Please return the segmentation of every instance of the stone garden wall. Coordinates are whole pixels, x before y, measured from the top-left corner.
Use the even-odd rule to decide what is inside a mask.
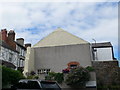
[[[112,61],[94,61],[92,62],[93,66],[95,69],[96,74],[97,86],[99,87],[114,86],[120,86],[120,69],[118,63],[118,61],[116,60]]]

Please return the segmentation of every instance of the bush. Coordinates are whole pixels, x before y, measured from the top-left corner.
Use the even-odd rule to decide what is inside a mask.
[[[47,76],[46,75],[45,80],[54,80],[56,73],[54,72],[49,72]]]
[[[55,78],[54,78],[58,83],[62,83],[64,79],[64,77],[63,73],[56,73]]]
[[[31,75],[27,76],[27,79],[39,79],[39,76],[35,75]]]
[[[26,77],[28,78],[26,79],[33,79],[34,76],[30,75]]]
[[[91,71],[95,71],[95,69],[91,66],[87,66],[86,69],[91,72]]]
[[[71,69],[70,74],[69,72],[66,78],[66,82],[65,80],[66,84],[67,84],[71,86],[72,87],[85,87],[86,82],[89,81],[90,75],[88,70],[82,67],[79,67],[75,69]]]
[[[63,73],[59,73],[51,72],[44,78],[47,80],[53,80],[59,82],[57,83],[62,83],[64,79],[64,77]]]
[[[3,87],[9,84],[15,84],[21,79],[26,78],[22,75],[23,74],[19,72],[19,71],[8,68],[4,66],[0,66],[1,69],[2,67],[2,85]]]
[[[37,76],[34,76],[34,79],[39,79],[39,76],[35,75]]]

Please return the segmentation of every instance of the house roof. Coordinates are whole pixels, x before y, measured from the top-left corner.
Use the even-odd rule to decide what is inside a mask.
[[[14,41],[16,44],[25,50],[26,50],[26,47],[22,45],[15,41]]]
[[[109,42],[105,42],[101,43],[92,43],[92,47],[94,48],[97,47],[95,48],[102,47],[112,47],[112,44]]]
[[[57,46],[66,45],[81,44],[86,44],[90,43],[86,41],[74,35],[73,35],[70,33],[60,28],[57,29],[41,40],[36,44],[32,47],[42,47]]]
[[[2,65],[4,65],[10,68],[14,68],[15,70],[16,66],[12,63],[7,61],[2,60]],[[1,61],[1,60],[0,59],[0,61]]]
[[[18,53],[19,52],[15,50],[6,43],[5,42],[0,40],[0,45],[3,46],[3,47],[11,50]]]

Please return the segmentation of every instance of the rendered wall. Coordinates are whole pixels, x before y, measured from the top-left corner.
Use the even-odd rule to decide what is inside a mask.
[[[112,52],[112,48],[110,47],[106,48],[94,48],[98,51],[95,53],[96,58],[96,62],[97,60],[100,61],[104,61],[113,60]]]
[[[2,47],[1,46],[0,55],[0,60],[2,60],[12,63],[17,67],[18,57],[18,53],[6,48]],[[10,55],[11,52],[12,56],[10,57],[12,57],[11,61],[9,61]]]
[[[24,72],[23,72],[26,77],[26,73],[30,73],[31,71],[35,71],[34,68],[35,68],[34,63],[34,49],[29,47],[28,46],[27,51],[25,61],[25,63]]]
[[[84,67],[89,66],[91,66],[91,56],[89,44],[83,44],[79,45],[69,45],[63,46],[49,47],[45,47],[33,48],[35,49],[34,53],[35,51],[35,70],[37,71],[39,69],[51,69],[51,71],[58,72],[62,72],[63,69],[67,68],[67,64],[72,61],[76,61],[80,63],[80,65]]]

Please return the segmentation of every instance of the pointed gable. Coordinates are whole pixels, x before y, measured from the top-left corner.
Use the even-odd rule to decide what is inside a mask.
[[[36,44],[32,47],[44,47],[57,46],[66,45],[81,44],[85,44],[90,43],[80,38],[75,36],[76,35],[72,35],[72,34],[68,32],[63,30],[64,29],[59,28],[57,29],[41,40]]]

